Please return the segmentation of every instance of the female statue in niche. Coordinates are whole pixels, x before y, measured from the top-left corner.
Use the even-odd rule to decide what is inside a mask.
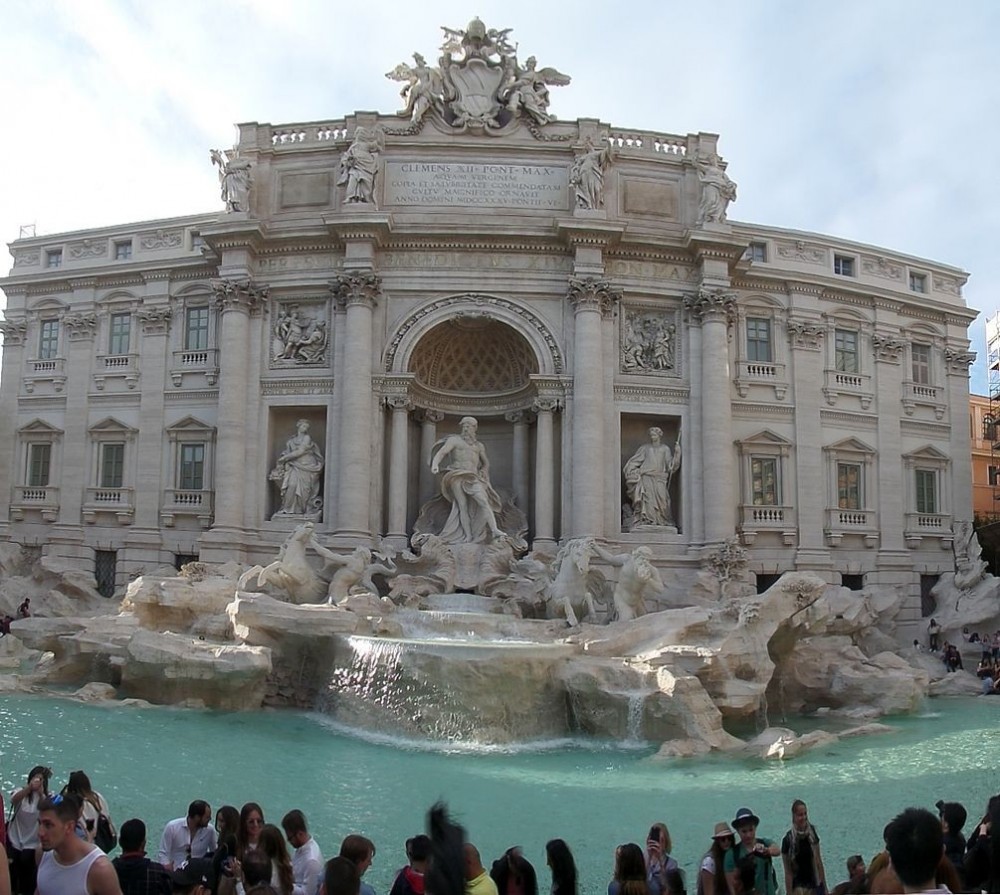
[[[286,516],[300,516],[318,520],[321,512],[321,503],[319,498],[320,476],[324,467],[324,461],[319,449],[308,434],[310,424],[308,420],[301,419],[296,422],[296,434],[287,441],[285,451],[278,457],[276,466],[269,475],[269,479],[279,483],[281,507],[272,518]]]
[[[669,490],[673,475],[680,466],[681,450],[679,437],[672,453],[669,446],[662,443],[663,430],[658,427],[653,427],[648,430],[650,442],[640,446],[624,466],[623,472],[629,497],[634,511],[634,525],[673,526],[674,522]]]

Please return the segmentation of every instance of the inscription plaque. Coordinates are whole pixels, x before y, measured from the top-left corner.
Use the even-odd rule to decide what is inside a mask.
[[[565,166],[550,166],[482,163],[420,162],[387,161],[385,165],[385,187],[384,204],[388,206],[478,206],[568,210],[570,197],[568,170]]]

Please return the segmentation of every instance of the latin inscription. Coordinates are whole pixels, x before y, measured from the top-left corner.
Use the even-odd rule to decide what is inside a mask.
[[[568,168],[560,166],[542,166],[478,163],[387,162],[385,168],[385,206],[478,206],[517,208],[534,208],[544,210],[567,210],[569,206]]]

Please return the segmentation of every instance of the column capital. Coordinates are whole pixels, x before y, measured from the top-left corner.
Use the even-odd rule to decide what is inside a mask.
[[[822,341],[826,331],[824,326],[803,320],[790,320],[786,326],[791,339],[792,347],[801,349],[820,350],[822,346]]]
[[[5,346],[23,346],[27,331],[27,321],[23,318],[10,318],[0,322],[0,333],[3,334]]]
[[[684,307],[696,322],[721,319],[728,324],[732,323],[736,312],[736,294],[721,288],[707,288],[703,287],[696,292],[684,296]]]
[[[268,286],[258,286],[252,279],[240,280],[219,279],[211,281],[216,307],[224,313],[228,311],[239,311],[251,315],[259,311],[267,298],[269,290]]]
[[[68,332],[69,340],[76,341],[94,338],[98,323],[96,314],[91,312],[68,314],[64,316],[62,321]]]
[[[423,408],[420,413],[421,422],[437,424],[443,421],[445,414],[439,410],[427,408]]]
[[[409,412],[414,406],[409,396],[398,394],[389,394],[382,397],[381,402],[384,407],[393,411],[402,411]]]
[[[609,315],[622,298],[622,291],[615,288],[609,281],[592,277],[569,277],[567,297],[573,306],[576,313],[586,310],[595,310],[604,315]]]
[[[136,312],[136,316],[142,327],[143,335],[165,335],[169,333],[172,319],[172,310],[168,307],[139,308]]]
[[[944,350],[944,357],[949,375],[965,375],[967,378],[969,374],[969,368],[974,362],[977,356],[976,352],[964,351],[946,347]]]
[[[900,363],[902,353],[905,347],[905,341],[878,334],[875,334],[872,338],[872,344],[876,362]]]
[[[360,304],[373,309],[377,304],[381,291],[381,277],[373,271],[360,271],[340,274],[330,281],[329,287],[338,303],[344,306]]]
[[[539,396],[533,400],[531,409],[537,414],[544,413],[550,414],[561,411],[564,403],[560,398],[552,396]]]
[[[529,409],[519,409],[517,410],[509,411],[504,414],[504,420],[513,424],[525,424],[529,422]]]

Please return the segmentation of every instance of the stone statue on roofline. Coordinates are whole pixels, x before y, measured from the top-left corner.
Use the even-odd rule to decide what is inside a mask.
[[[592,140],[588,137],[585,142],[582,151],[576,156],[570,172],[570,183],[574,188],[577,208],[589,210],[601,209],[604,205],[604,173],[611,160],[611,151],[609,146],[595,147]]]
[[[378,155],[384,147],[384,133],[380,127],[359,127],[355,131],[352,144],[341,156],[339,177],[337,183],[344,187],[344,202],[352,204],[375,204],[375,184],[378,168]]]
[[[411,127],[418,129],[428,115],[459,131],[471,130],[500,131],[521,121],[531,128],[543,126],[553,120],[549,108],[549,87],[570,84],[570,77],[551,67],[539,67],[534,56],[529,57],[523,65],[518,61],[516,45],[509,40],[510,29],[488,29],[480,19],[474,18],[465,29],[442,28],[445,36],[437,66],[430,66],[421,54],[413,53],[413,64],[403,62],[387,73],[388,79],[405,82],[400,92],[407,105],[396,114],[411,120]]]
[[[249,160],[240,157],[238,147],[224,152],[214,149],[210,151],[211,161],[219,168],[220,190],[221,197],[225,204],[227,213],[242,212],[249,212],[250,193],[252,185],[251,164]]]
[[[701,186],[701,193],[698,212],[698,225],[725,223],[728,204],[736,199],[736,185],[725,172],[725,163],[714,152],[710,154],[702,154],[694,158],[694,162]]]

